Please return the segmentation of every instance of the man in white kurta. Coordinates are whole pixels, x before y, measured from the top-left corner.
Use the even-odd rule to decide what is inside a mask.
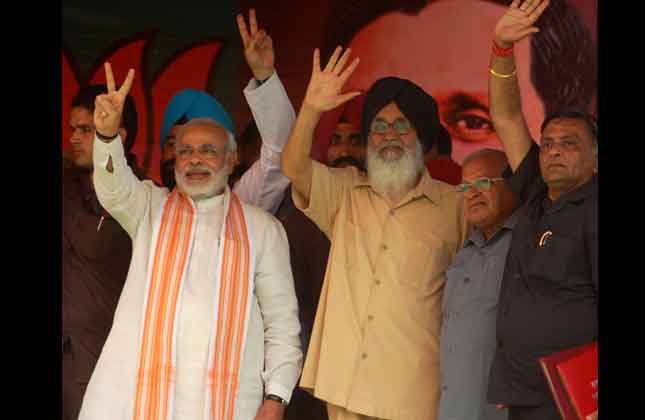
[[[151,181],[140,182],[127,165],[120,138],[108,142],[94,138],[94,185],[100,201],[133,239],[133,256],[127,279],[116,310],[113,326],[88,386],[79,418],[85,420],[133,418],[144,307],[146,300],[146,279],[153,250],[155,225],[159,223],[160,212],[169,194],[168,189],[156,187]],[[242,204],[249,230],[249,241],[253,243],[251,300],[248,324],[239,373],[239,386],[236,394],[234,420],[253,420],[263,404],[263,395],[273,394],[288,402],[299,376],[302,360],[298,334],[300,329],[285,232],[277,219],[256,207]],[[220,283],[220,271],[215,257],[222,242],[222,233],[225,211],[232,196],[227,186],[222,193],[193,201],[195,229],[177,310],[176,367],[173,404],[168,419],[204,419],[204,392],[207,378],[209,342],[213,330],[214,294]],[[98,137],[106,129],[95,117]],[[97,98],[97,114],[102,109]]]

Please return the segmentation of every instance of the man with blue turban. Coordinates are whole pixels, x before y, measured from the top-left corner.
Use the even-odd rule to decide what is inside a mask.
[[[247,85],[243,92],[248,103],[262,140],[259,159],[242,176],[233,186],[233,190],[243,202],[255,205],[274,214],[290,181],[280,171],[280,158],[282,149],[287,140],[295,119],[295,112],[286,92],[274,68],[274,54],[271,37],[262,29],[257,30],[256,12],[252,9],[250,13],[250,34],[242,16],[238,15],[237,20],[244,47],[245,57],[254,77]],[[162,151],[160,170],[163,185],[172,190],[175,186],[175,140],[177,129],[194,118],[210,118],[228,131],[234,137],[234,125],[232,119],[221,104],[213,97],[204,91],[193,89],[184,89],[172,97],[165,111],[160,134],[160,144]]]

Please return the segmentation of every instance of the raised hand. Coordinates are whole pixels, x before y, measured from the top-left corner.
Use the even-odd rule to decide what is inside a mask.
[[[247,62],[256,80],[264,80],[268,78],[273,74],[275,57],[271,38],[264,29],[258,29],[255,10],[250,8],[249,15],[250,34],[247,28],[244,18],[242,14],[237,14],[237,21],[240,34],[244,48],[244,54]]]
[[[304,99],[304,105],[318,112],[322,112],[330,110],[357,96],[360,92],[352,92],[340,94],[342,88],[357,66],[360,60],[356,58],[343,71],[343,68],[348,60],[351,49],[348,49],[340,56],[342,49],[339,45],[335,50],[324,69],[320,69],[320,53],[318,49],[314,49],[312,75]]]
[[[96,130],[101,135],[105,137],[114,137],[117,133],[120,126],[121,117],[125,100],[131,88],[135,73],[134,69],[130,69],[126,79],[117,91],[116,88],[114,77],[110,63],[106,62],[105,68],[107,87],[108,92],[97,96],[95,100],[95,108],[93,117]]]
[[[539,28],[533,25],[541,15],[549,4],[549,0],[514,0],[506,12],[497,23],[494,30],[495,41],[500,46],[506,48],[510,47],[514,43],[523,39],[530,34],[539,32]]]

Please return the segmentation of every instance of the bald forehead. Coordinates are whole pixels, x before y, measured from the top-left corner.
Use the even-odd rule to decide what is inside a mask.
[[[490,176],[501,176],[508,164],[507,158],[504,152],[497,150],[488,150],[482,150],[475,152],[465,159],[462,167],[462,171],[468,172],[469,169],[475,166],[485,169],[487,172],[490,171]]]

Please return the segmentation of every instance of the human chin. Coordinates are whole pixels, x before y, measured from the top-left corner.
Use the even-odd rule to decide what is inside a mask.
[[[381,150],[390,146],[381,145],[378,148],[368,144],[367,157],[368,176],[372,186],[377,192],[389,194],[395,192],[399,192],[413,187],[416,180],[419,174],[423,169],[423,153],[421,145],[418,141],[414,150],[403,147],[401,156],[397,158],[389,160],[383,158],[380,154]]]
[[[203,167],[188,169],[182,172],[176,169],[175,174],[178,189],[186,194],[193,199],[198,200],[212,197],[220,193],[225,187],[228,177],[227,166],[223,166],[216,174],[209,168]]]

